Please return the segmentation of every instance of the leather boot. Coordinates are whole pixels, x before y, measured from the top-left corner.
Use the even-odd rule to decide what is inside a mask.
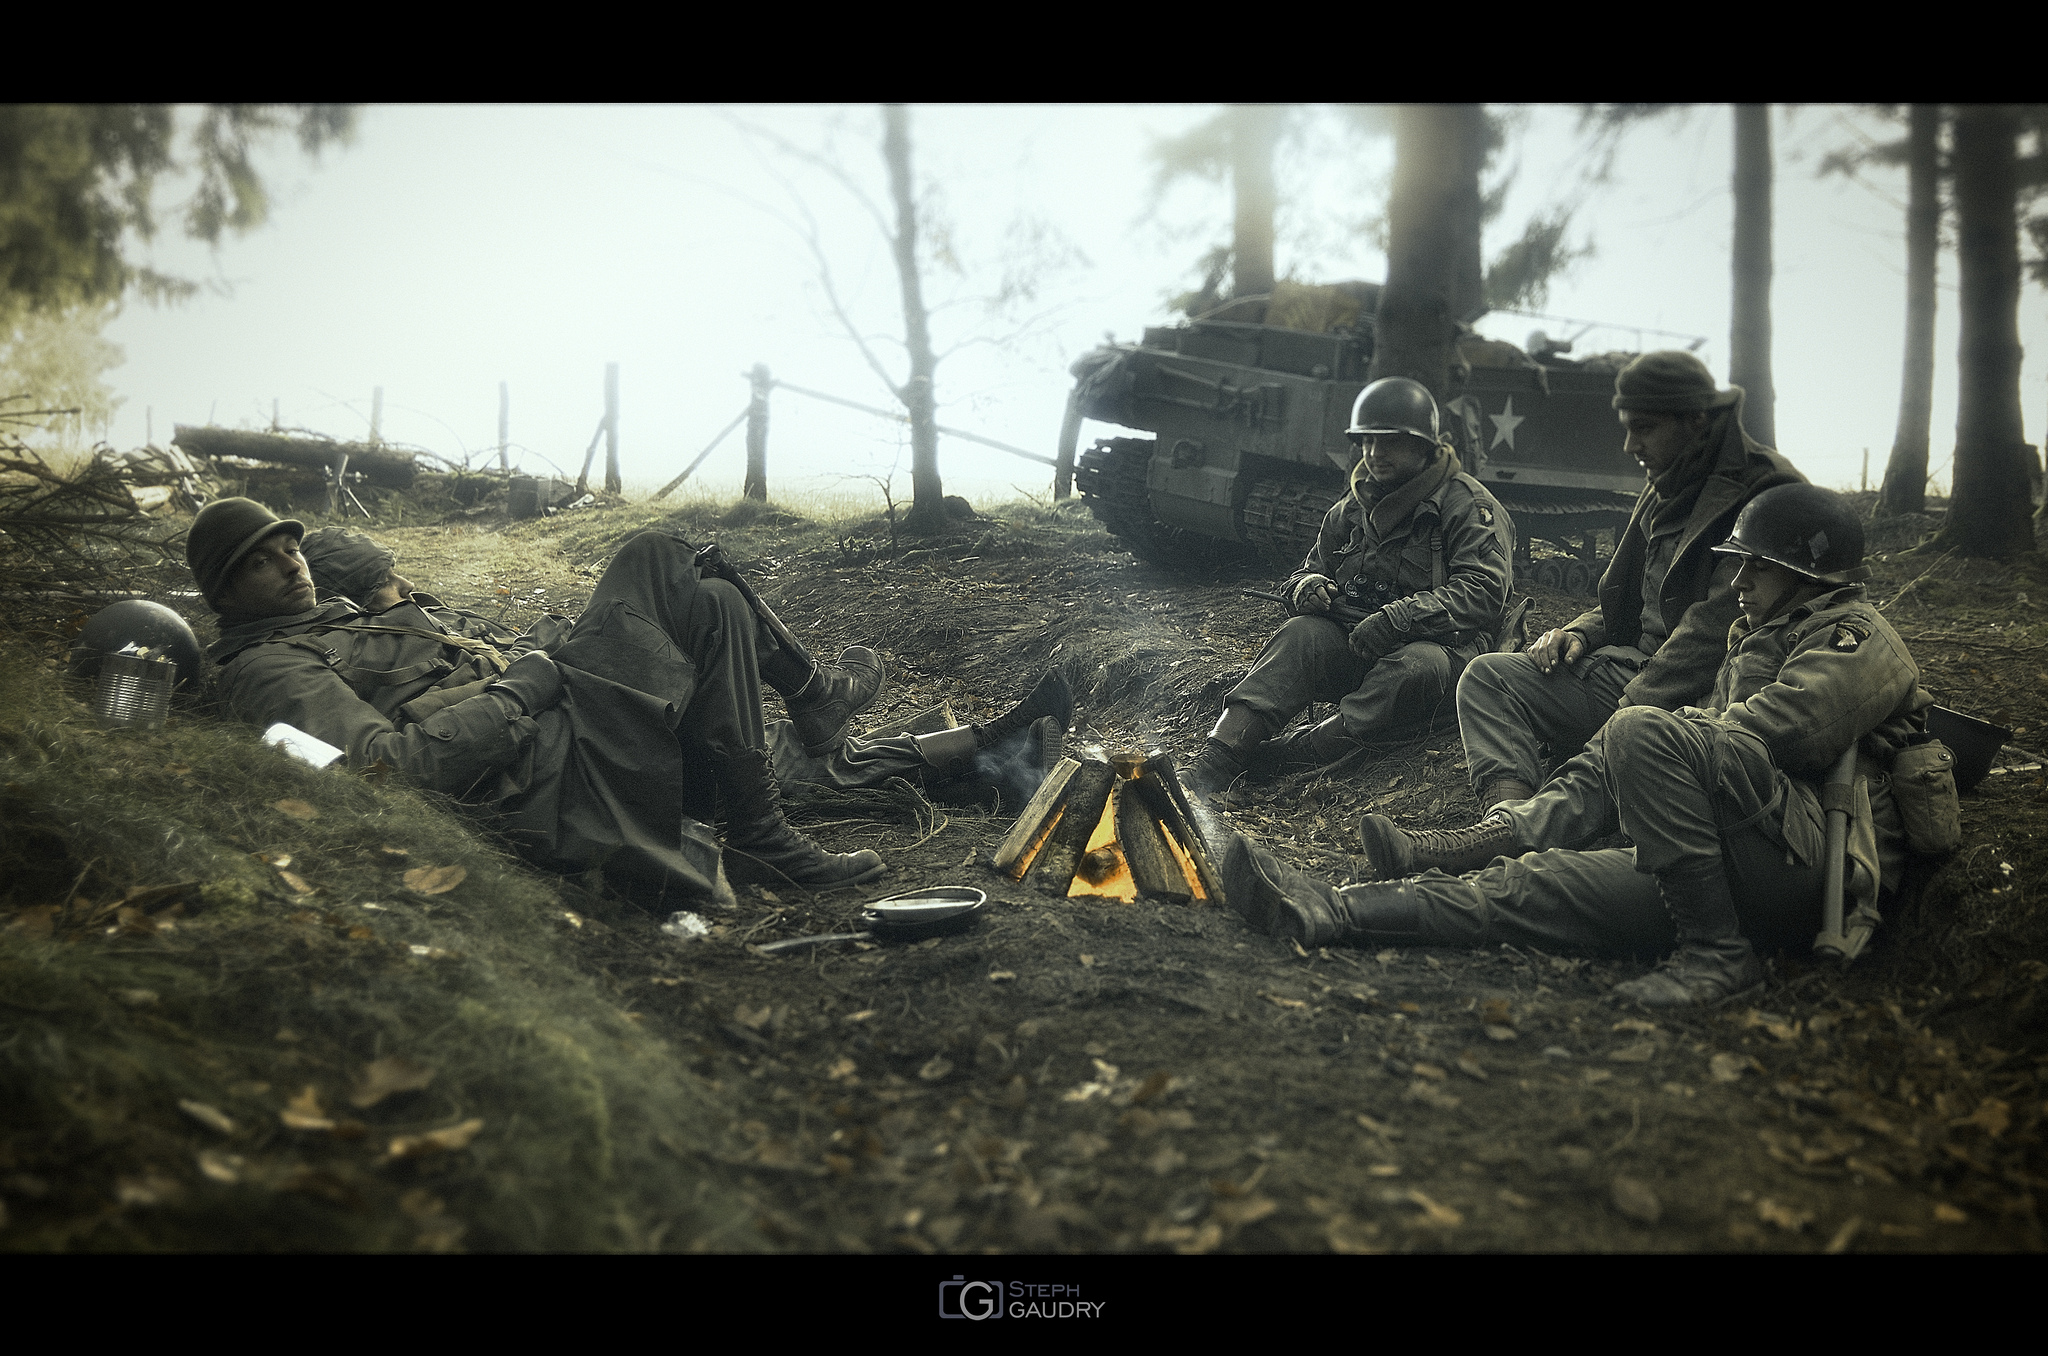
[[[886,681],[886,664],[874,650],[856,645],[845,650],[834,664],[814,663],[809,673],[797,679],[798,662],[781,649],[761,669],[763,680],[782,695],[797,734],[809,754],[820,758],[843,744],[851,718],[874,704]]]
[[[1527,800],[1536,793],[1530,785],[1515,778],[1500,777],[1490,780],[1478,796],[1482,817],[1500,804]]]
[[[881,874],[885,865],[877,853],[865,849],[849,854],[828,854],[785,821],[771,759],[765,751],[751,749],[713,765],[726,822],[724,862],[733,881],[769,885],[793,884],[811,889],[832,889],[858,884]]]
[[[1720,862],[1702,869],[1659,873],[1659,892],[1677,927],[1680,946],[1648,974],[1615,986],[1613,993],[1618,1000],[1654,1009],[1712,1006],[1749,995],[1764,983],[1765,972],[1749,941],[1741,935],[1730,884]]]
[[[1516,842],[1514,830],[1505,817],[1489,816],[1464,829],[1452,831],[1432,830],[1402,830],[1384,815],[1368,814],[1361,821],[1360,832],[1376,878],[1386,880],[1409,876],[1433,869],[1459,875],[1488,866],[1496,857],[1518,855],[1524,848]]]
[[[1233,833],[1221,867],[1226,900],[1254,930],[1271,936],[1292,938],[1306,949],[1346,940],[1413,942],[1419,933],[1420,906],[1412,886],[1404,882],[1364,884],[1339,889],[1284,862]]]
[[[979,747],[976,729],[971,725],[963,725],[932,733],[913,736],[913,740],[927,765],[933,770],[930,776],[932,780],[949,780],[973,772],[976,753]]]
[[[1266,717],[1243,704],[1227,705],[1210,734],[1202,752],[1190,767],[1186,779],[1190,788],[1198,793],[1224,791],[1247,772],[1246,761],[1250,754],[1274,732]]]
[[[1023,700],[986,725],[972,724],[977,748],[988,748],[1028,729],[1042,718],[1053,717],[1063,733],[1072,719],[1074,704],[1071,689],[1057,670],[1046,672]]]

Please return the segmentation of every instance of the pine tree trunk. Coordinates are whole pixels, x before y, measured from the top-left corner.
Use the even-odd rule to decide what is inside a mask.
[[[1879,513],[1891,515],[1923,512],[1930,450],[1931,410],[1935,355],[1936,282],[1940,213],[1938,167],[1939,105],[1914,104],[1909,113],[1909,200],[1907,212],[1906,333],[1898,422],[1880,496]]]
[[[1455,338],[1452,307],[1459,249],[1458,208],[1462,198],[1460,181],[1468,167],[1462,130],[1472,106],[1402,105],[1394,111],[1396,160],[1388,211],[1389,237],[1387,281],[1375,317],[1375,347],[1369,378],[1405,376],[1423,383],[1440,403],[1445,397]]]
[[[1477,104],[1455,106],[1459,117],[1459,158],[1454,193],[1457,246],[1451,290],[1451,319],[1470,324],[1486,312],[1482,240],[1484,210],[1479,181],[1487,152],[1487,129],[1484,109]]]
[[[1239,105],[1232,108],[1231,127],[1232,168],[1235,215],[1233,242],[1233,298],[1269,294],[1275,282],[1274,247],[1275,192],[1272,161],[1280,120],[1280,108],[1270,105]]]
[[[2018,117],[2011,105],[1962,105],[1955,111],[1953,157],[1960,282],[1959,400],[1950,507],[1944,527],[1931,545],[1968,556],[2005,557],[2033,549],[2030,486],[2023,438],[2019,386],[2021,359],[2017,320],[2020,280],[2016,202]]]
[[[1743,423],[1751,436],[1767,446],[1776,447],[1771,356],[1772,209],[1773,175],[1768,105],[1734,105],[1734,235],[1732,255],[1733,296],[1731,321],[1730,382],[1744,389]]]
[[[897,393],[905,407],[911,424],[913,505],[905,520],[906,530],[931,533],[944,527],[943,488],[938,466],[934,382],[935,359],[930,342],[928,312],[923,300],[916,254],[917,234],[907,108],[899,104],[884,105],[884,150],[897,217],[893,248],[901,286],[910,376]]]

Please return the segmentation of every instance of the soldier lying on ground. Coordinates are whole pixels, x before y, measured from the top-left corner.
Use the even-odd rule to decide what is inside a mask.
[[[827,854],[785,822],[762,725],[757,621],[738,591],[723,580],[700,578],[687,545],[649,532],[620,547],[579,620],[549,619],[501,649],[466,625],[453,629],[412,602],[369,614],[345,599],[320,604],[299,549],[304,527],[246,499],[228,499],[202,509],[188,537],[188,561],[222,628],[210,655],[224,699],[234,714],[261,725],[285,721],[344,750],[352,768],[383,763],[421,784],[490,811],[493,823],[540,865],[573,872],[601,863],[616,885],[671,907],[732,898],[726,877],[823,889],[855,884],[879,874],[884,864],[874,851]],[[884,675],[872,653],[849,651],[845,667],[811,665],[780,675],[802,713],[815,716],[803,735],[822,745],[841,741],[846,720],[873,701]],[[721,805],[728,825],[724,848],[705,823]],[[1000,720],[969,737],[1009,735]]]
[[[1021,805],[1060,756],[1072,709],[1071,693],[1057,673],[1048,673],[1027,698],[988,726],[965,725],[920,736],[864,737],[848,734],[848,719],[872,703],[879,678],[856,707],[829,681],[807,676],[810,670],[881,674],[883,661],[866,646],[847,649],[834,667],[795,661],[766,625],[754,628],[761,681],[781,695],[791,719],[765,724],[766,745],[778,784],[785,789],[800,782],[846,789],[879,785],[893,776],[928,784],[968,780],[1001,793],[1004,803]],[[549,615],[521,633],[472,611],[450,607],[398,572],[394,555],[365,534],[328,526],[305,536],[300,548],[321,599],[345,598],[377,618],[397,607],[418,606],[440,629],[491,642],[509,655],[537,646],[548,647],[570,623],[568,618]]]
[[[1905,643],[1865,597],[1861,525],[1841,496],[1804,484],[1771,488],[1748,504],[1720,551],[1740,561],[1734,584],[1741,612],[1707,707],[1627,706],[1617,712],[1537,796],[1499,806],[1468,830],[1404,832],[1382,816],[1366,815],[1360,829],[1379,882],[1334,889],[1238,838],[1225,854],[1225,894],[1259,929],[1313,946],[1340,941],[1487,946],[1505,942],[1556,950],[1671,953],[1652,973],[1618,986],[1617,995],[1653,1008],[1712,1003],[1746,992],[1764,978],[1755,951],[1809,942],[1820,927],[1825,835],[1819,781],[1853,743],[1869,789],[1852,795],[1847,893],[1858,908],[1872,908],[1881,885],[1895,886],[1906,852],[1905,828],[1886,773],[1899,750],[1924,738],[1927,696]],[[1618,829],[1634,840],[1632,849],[1573,851]]]
[[[1674,709],[1703,700],[1725,653],[1729,627],[1737,617],[1733,560],[1713,554],[1745,504],[1769,487],[1805,481],[1783,456],[1752,441],[1741,428],[1741,387],[1718,392],[1706,367],[1689,352],[1667,351],[1639,356],[1617,375],[1613,404],[1626,431],[1625,448],[1642,462],[1649,478],[1600,583],[1597,607],[1542,636],[1524,652],[1481,654],[1467,667],[1457,689],[1457,707],[1470,778],[1483,811],[1503,801],[1527,798],[1542,781],[1538,744],[1549,744],[1555,764],[1573,755],[1617,708],[1642,705]]]
[[[1337,702],[1339,712],[1273,749],[1284,763],[1314,765],[1334,761],[1369,741],[1405,738],[1435,717],[1468,661],[1492,649],[1511,588],[1513,527],[1507,514],[1441,438],[1435,401],[1421,383],[1389,377],[1365,387],[1355,402],[1349,436],[1361,451],[1348,494],[1327,511],[1316,546],[1281,589],[1294,616],[1273,635],[1245,678],[1226,695],[1226,707],[1189,775],[1196,790],[1222,790],[1245,773],[1251,755],[1313,701]],[[1337,604],[1368,615],[1354,624],[1339,623],[1330,613]]]

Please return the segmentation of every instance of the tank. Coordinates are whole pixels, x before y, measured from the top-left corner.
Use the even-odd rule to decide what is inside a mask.
[[[1293,568],[1312,546],[1327,507],[1344,493],[1356,454],[1344,432],[1373,355],[1370,323],[1379,285],[1352,283],[1277,291],[1175,327],[1147,328],[1140,343],[1106,344],[1077,361],[1061,453],[1071,458],[1081,418],[1094,419],[1150,434],[1096,440],[1076,460],[1075,487],[1104,526],[1143,559],[1174,566],[1213,564],[1224,556],[1257,554],[1275,567]],[[1519,577],[1577,594],[1590,594],[1599,576],[1598,532],[1623,528],[1644,482],[1643,468],[1623,450],[1623,433],[1610,404],[1615,373],[1632,353],[1575,361],[1559,356],[1562,346],[1531,336],[1542,361],[1512,344],[1470,335],[1462,339],[1443,410],[1445,428],[1466,469],[1487,485],[1515,520]],[[1535,541],[1561,548],[1533,559]]]

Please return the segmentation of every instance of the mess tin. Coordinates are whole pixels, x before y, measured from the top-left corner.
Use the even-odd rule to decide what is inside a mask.
[[[770,955],[811,950],[844,943],[873,940],[886,942],[911,941],[958,933],[970,928],[987,908],[986,892],[972,887],[937,886],[906,892],[869,903],[858,915],[864,931],[787,938],[755,947],[757,953]]]

